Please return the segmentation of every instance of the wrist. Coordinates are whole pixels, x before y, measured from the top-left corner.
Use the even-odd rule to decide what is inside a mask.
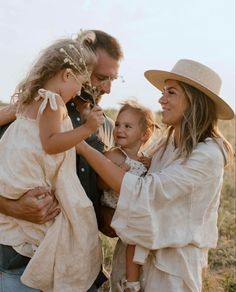
[[[6,199],[8,198],[1,197],[0,206],[1,204],[0,212],[8,216],[12,216],[12,211],[11,213],[12,207],[12,205],[14,201],[12,200]]]
[[[84,140],[88,138],[93,132],[92,130],[88,125],[84,124],[79,127],[79,128],[82,133],[83,139]]]

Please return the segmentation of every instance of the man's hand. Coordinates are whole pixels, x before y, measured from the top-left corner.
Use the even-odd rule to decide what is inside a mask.
[[[48,188],[42,187],[38,187],[34,189],[27,192],[21,197],[17,200],[12,200],[0,197],[0,211],[6,215],[16,218],[28,221],[35,223],[42,224],[56,217],[60,213],[60,209],[57,201],[55,197],[52,192],[50,192]]]
[[[115,230],[110,226],[115,210],[109,207],[104,206],[100,206],[100,209],[98,221],[98,226],[100,231],[107,236],[113,238],[117,236]]]

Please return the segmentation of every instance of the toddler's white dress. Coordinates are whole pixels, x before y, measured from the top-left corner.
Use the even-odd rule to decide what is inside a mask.
[[[50,155],[43,150],[39,135],[38,117],[35,121],[18,114],[16,121],[12,123],[0,141],[0,195],[9,199],[16,200],[29,190],[39,186],[49,186],[54,191],[62,212],[53,220],[45,224],[36,224],[0,214],[0,243],[11,246],[19,253],[25,256],[32,257],[21,278],[22,282],[29,286],[43,291],[66,292],[87,291],[94,281],[99,272],[101,265],[101,249],[95,213],[92,203],[87,196],[76,174],[76,153],[74,148],[62,153]],[[40,89],[39,94],[44,99],[39,110],[40,116],[48,103],[53,110],[57,110],[57,99],[62,97],[54,93]],[[74,129],[68,115],[61,123],[61,132]]]

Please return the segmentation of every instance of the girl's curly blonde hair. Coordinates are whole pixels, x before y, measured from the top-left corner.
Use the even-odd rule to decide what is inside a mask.
[[[94,38],[90,30],[88,34],[86,31],[80,34],[74,42],[71,38],[67,38],[58,40],[47,48],[43,50],[24,80],[20,82],[14,95],[13,96],[13,102],[17,102],[19,107],[21,107],[31,103],[36,96],[39,89],[44,87],[45,83],[51,78],[55,76],[62,69],[70,68],[73,72],[86,75],[95,66],[97,59],[95,54],[91,47],[91,46],[95,39],[95,34]]]

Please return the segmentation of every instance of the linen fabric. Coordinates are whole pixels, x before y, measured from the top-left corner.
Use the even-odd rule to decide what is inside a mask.
[[[45,224],[35,224],[0,214],[0,243],[11,246],[19,253],[28,257],[32,257],[21,278],[24,284],[43,291],[87,291],[98,275],[101,265],[101,249],[95,213],[92,203],[84,192],[76,173],[76,154],[74,148],[62,153],[51,155],[45,153],[40,142],[38,120],[32,120],[18,114],[16,121],[11,124],[0,141],[1,164],[0,173],[1,195],[10,199],[17,199],[27,191],[38,186],[48,186],[55,190],[55,194],[61,208],[61,213],[53,220]],[[61,122],[61,132],[74,129],[68,116]],[[41,104],[41,110],[47,103],[55,105],[54,100],[61,97],[49,95]]]

